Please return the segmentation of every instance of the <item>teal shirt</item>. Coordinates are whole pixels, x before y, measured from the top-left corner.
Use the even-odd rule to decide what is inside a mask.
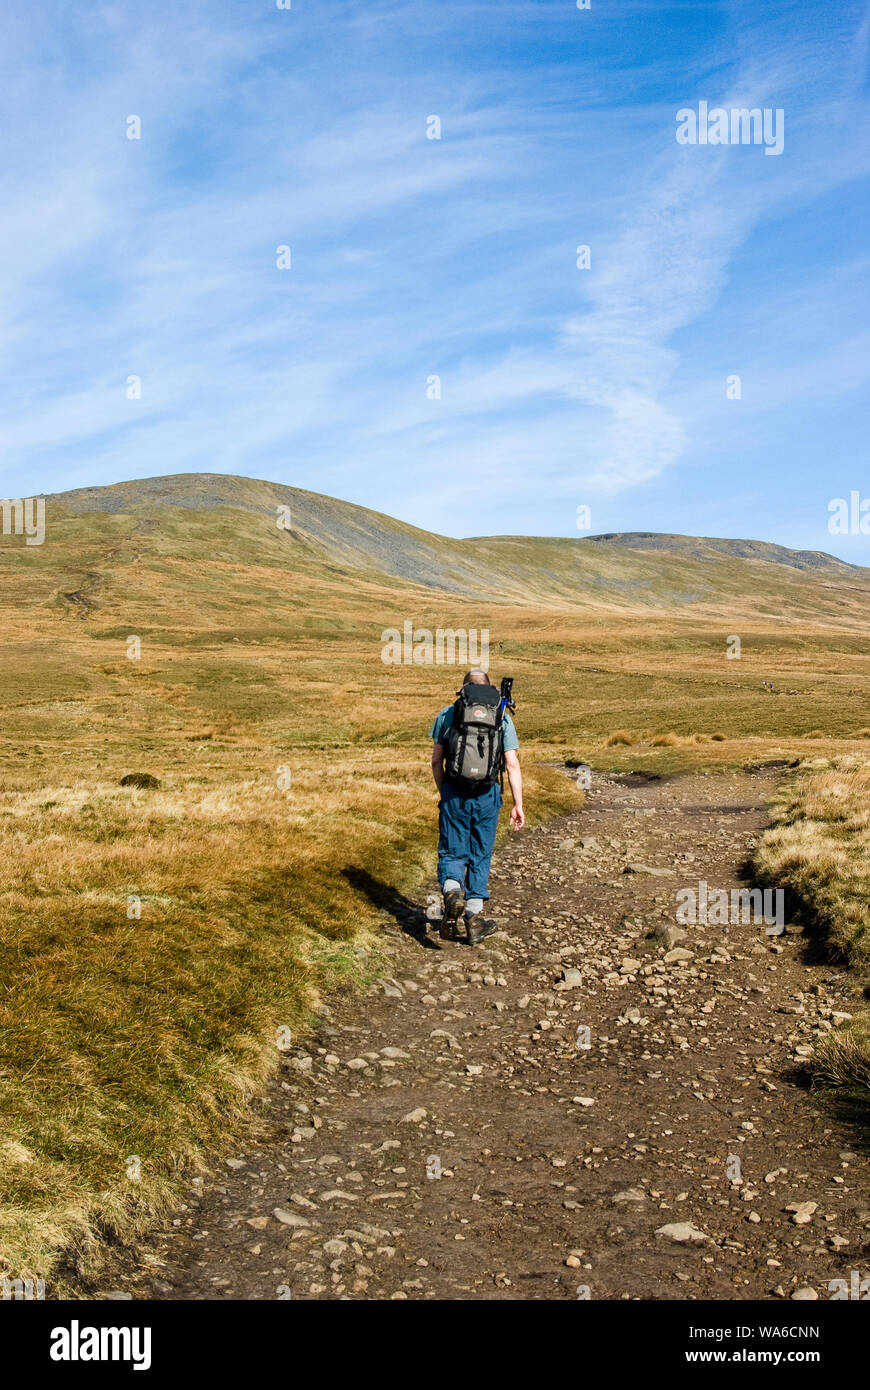
[[[434,742],[444,745],[447,733],[453,722],[454,707],[452,704],[443,708],[436,717],[429,735]],[[503,718],[504,738],[504,751],[518,751],[519,745],[515,727],[509,713],[505,711]]]

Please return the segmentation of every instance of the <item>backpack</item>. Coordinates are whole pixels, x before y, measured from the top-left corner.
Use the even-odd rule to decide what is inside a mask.
[[[455,702],[452,725],[446,734],[445,757],[445,774],[449,782],[465,792],[485,791],[498,780],[503,768],[503,723],[500,693],[495,687],[476,684],[465,684]]]

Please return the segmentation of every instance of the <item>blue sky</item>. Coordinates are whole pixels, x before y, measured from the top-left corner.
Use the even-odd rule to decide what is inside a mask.
[[[173,472],[234,472],[327,492],[450,535],[524,533],[575,535],[578,504],[591,507],[591,531],[656,530],[769,539],[870,564],[870,537],[828,534],[828,500],[856,490],[870,498],[866,445],[870,365],[868,63],[870,8],[865,0],[807,3],[790,0],[592,0],[588,12],[569,0],[293,0],[289,11],[268,0],[18,7],[4,17],[0,258],[0,493],[16,497]],[[697,105],[783,109],[785,148],[677,144],[676,112]],[[741,376],[741,400],[725,399],[728,374]],[[576,268],[577,245],[591,246],[591,268]],[[141,376],[142,400],[127,399],[127,378]],[[129,115],[141,117],[141,140],[126,138]],[[276,267],[278,246],[291,246],[292,268]],[[430,115],[441,118],[441,140],[425,138]],[[427,378],[441,377],[441,400],[427,399]]]

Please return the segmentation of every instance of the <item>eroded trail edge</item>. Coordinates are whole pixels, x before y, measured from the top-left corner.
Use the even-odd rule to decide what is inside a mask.
[[[136,1298],[197,1299],[717,1298],[830,1297],[829,1281],[870,1267],[868,1157],[799,1083],[800,1050],[850,1006],[853,988],[846,974],[807,960],[806,940],[794,931],[771,939],[762,923],[687,926],[687,939],[674,941],[676,891],[687,886],[738,887],[747,849],[764,824],[771,773],[645,781],[598,776],[583,812],[511,839],[495,860],[492,913],[507,929],[476,949],[426,939],[423,915],[412,903],[384,918],[390,972],[364,996],[334,1001],[318,1034],[284,1056],[280,1074],[264,1095],[270,1134],[208,1180],[192,1183],[185,1207],[116,1271],[117,1286]]]

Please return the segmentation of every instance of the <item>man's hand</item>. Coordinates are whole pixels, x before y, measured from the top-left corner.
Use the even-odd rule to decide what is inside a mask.
[[[505,754],[505,762],[510,788],[514,803],[510,816],[510,830],[521,830],[526,822],[523,809],[523,793],[522,778],[518,755],[515,750],[507,750]]]

